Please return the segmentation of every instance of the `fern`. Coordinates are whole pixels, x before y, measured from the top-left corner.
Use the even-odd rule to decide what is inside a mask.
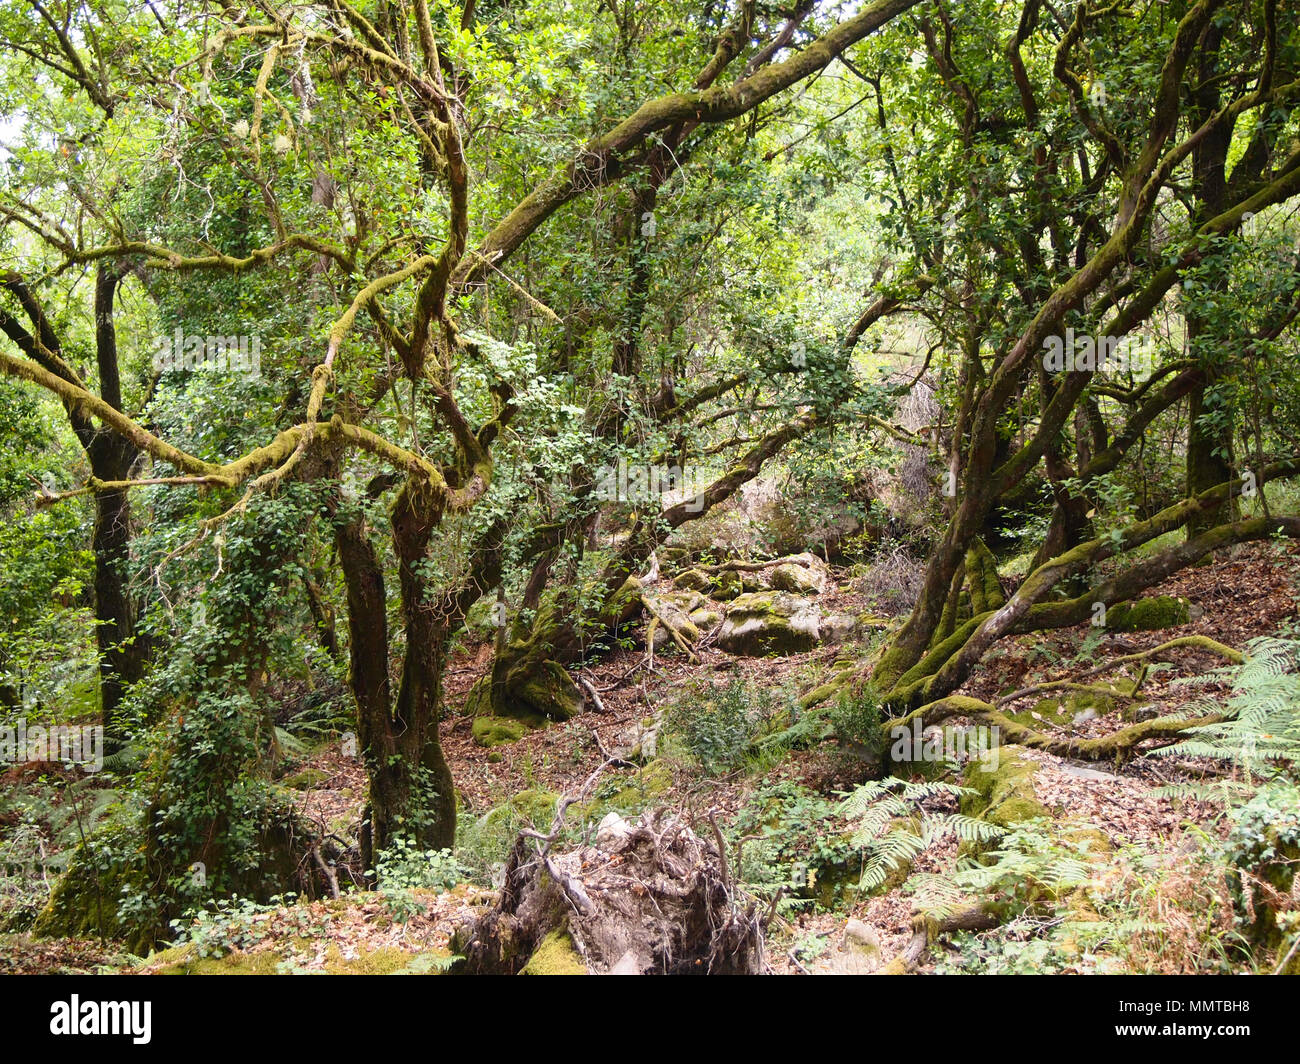
[[[966,788],[942,782],[909,782],[891,777],[863,784],[844,800],[839,811],[853,825],[852,844],[868,852],[860,883],[862,889],[871,890],[884,884],[893,872],[909,864],[935,841],[947,835],[963,841],[984,842],[1000,836],[1003,829],[965,815],[927,810],[920,803],[936,797],[957,797],[971,792]]]
[[[1043,896],[1057,897],[1089,881],[1093,871],[1079,843],[1061,840],[1029,823],[1002,834],[996,848],[981,853],[978,859],[969,858],[951,875],[916,874],[907,881],[918,893],[917,909],[928,916],[942,918],[957,910],[972,896],[1001,896],[1027,906]]]
[[[1205,797],[1217,790],[1232,796],[1251,789],[1255,783],[1276,777],[1300,762],[1300,641],[1263,637],[1249,643],[1242,664],[1214,670],[1208,674],[1177,683],[1205,683],[1226,680],[1232,689],[1225,703],[1209,697],[1198,698],[1185,707],[1189,713],[1223,713],[1229,718],[1221,722],[1189,729],[1188,739],[1151,752],[1156,756],[1202,757],[1231,762],[1241,772],[1241,778],[1210,786],[1182,785],[1161,789],[1161,795],[1173,797]]]

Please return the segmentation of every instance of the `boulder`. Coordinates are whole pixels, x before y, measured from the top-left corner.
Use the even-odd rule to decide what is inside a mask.
[[[686,570],[674,578],[673,582],[676,587],[684,590],[707,593],[712,589],[713,582],[707,573],[697,568],[692,568]]]
[[[769,577],[771,588],[801,594],[819,594],[827,589],[828,577],[824,564],[812,564],[817,561],[811,554],[796,556],[773,567]]]
[[[1153,596],[1116,604],[1106,610],[1106,629],[1113,631],[1137,631],[1161,629],[1187,624],[1191,619],[1190,603],[1186,599],[1170,596]]]
[[[716,578],[716,585],[712,593],[713,597],[720,601],[730,601],[744,592],[743,582],[740,574],[734,570],[723,570]]]
[[[481,716],[474,719],[471,728],[472,736],[476,744],[486,747],[505,745],[519,740],[528,730],[528,726],[522,720],[501,717]]]
[[[800,653],[812,649],[820,640],[820,612],[817,606],[804,597],[780,591],[745,593],[729,604],[718,638],[718,645],[729,653],[748,656]]]
[[[819,630],[822,642],[829,644],[837,644],[847,641],[853,637],[857,628],[857,620],[853,616],[845,614],[831,614],[824,617],[820,623]]]
[[[702,632],[710,632],[723,621],[723,614],[716,610],[703,607],[693,610],[689,615],[689,620]]]

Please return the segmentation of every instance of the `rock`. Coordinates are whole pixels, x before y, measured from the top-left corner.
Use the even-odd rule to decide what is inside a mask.
[[[659,722],[655,720],[651,723],[637,723],[620,734],[620,743],[611,751],[622,760],[646,762],[653,760],[657,755],[657,737],[659,729]]]
[[[1098,717],[1098,713],[1095,707],[1089,706],[1075,713],[1072,718],[1072,724],[1080,724]]]
[[[770,579],[771,586],[775,589],[801,594],[819,594],[826,589],[826,578],[824,573],[795,563],[784,563],[776,566],[771,570]]]
[[[661,547],[657,553],[661,567],[666,572],[671,573],[689,567],[691,562],[691,553],[687,548],[679,546]]]
[[[845,975],[865,975],[874,973],[880,966],[882,958],[880,940],[874,929],[861,920],[850,919],[845,926],[842,942],[839,948],[814,970],[814,974]]]
[[[672,580],[675,587],[685,590],[707,593],[712,589],[713,581],[706,573],[696,567],[684,571]]]
[[[1159,707],[1154,704],[1146,704],[1133,708],[1132,715],[1134,721],[1139,723],[1152,720],[1159,716]]]
[[[600,850],[611,851],[618,850],[626,840],[631,830],[630,826],[627,822],[619,813],[611,811],[600,822],[595,832],[594,843]]]
[[[694,610],[689,614],[689,618],[701,632],[710,631],[722,622],[724,615],[720,612],[706,607]]]
[[[881,945],[878,935],[871,926],[858,919],[850,919],[844,928],[845,944],[855,949],[879,954]]]
[[[1082,765],[1078,765],[1068,762],[1062,762],[1059,766],[1061,772],[1076,778],[1115,783],[1122,781],[1124,778],[1113,773]]]
[[[743,583],[740,574],[733,570],[724,570],[718,574],[712,594],[714,598],[720,601],[730,601],[744,592]]]
[[[857,620],[852,616],[845,614],[832,614],[824,617],[819,624],[820,637],[823,642],[829,644],[836,644],[844,642],[852,638],[857,628]]]
[[[700,609],[707,601],[703,595],[695,591],[673,591],[651,597],[655,607],[682,635],[688,643],[693,643],[699,639],[701,633],[690,617],[691,612]],[[662,622],[655,629],[652,639],[652,645],[656,651],[676,645]]]
[[[1023,748],[1013,745],[999,748],[996,763],[974,759],[966,764],[966,784],[972,791],[960,799],[962,813],[969,816],[981,816],[989,822],[1002,827],[1009,827],[1020,822],[1049,815],[1037,797],[1034,779],[1042,765],[1028,756]]]
[[[630,949],[608,970],[608,975],[638,975],[643,974],[643,959],[634,951]]]
[[[799,653],[812,649],[819,641],[820,610],[806,598],[784,592],[770,591],[744,594],[733,601],[729,606],[718,637],[718,645],[730,653],[748,656],[762,656],[770,653],[783,654]]]
[[[1115,604],[1106,611],[1106,628],[1112,631],[1137,631],[1161,629],[1189,623],[1191,610],[1188,600],[1171,596],[1155,596]]]
[[[526,680],[508,691],[500,715],[521,719],[533,726],[543,719],[565,720],[582,712],[584,696],[566,669],[557,662],[548,660],[540,664]],[[477,682],[466,697],[464,713],[478,717],[490,715],[492,710],[491,676],[486,676]]]

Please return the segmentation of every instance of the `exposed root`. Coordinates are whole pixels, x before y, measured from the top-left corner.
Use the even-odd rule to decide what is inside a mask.
[[[683,626],[675,622],[650,595],[642,595],[640,600],[652,617],[647,634],[648,645],[652,647],[653,632],[656,623],[664,628],[677,646],[688,658],[692,664],[698,664],[699,659],[685,633]]]
[[[978,904],[941,919],[928,919],[919,915],[913,918],[913,937],[903,951],[881,968],[878,974],[908,974],[914,971],[924,960],[930,948],[941,934],[962,931],[989,930],[999,925],[1000,919],[984,904]]]
[[[545,846],[535,850],[529,837],[521,834],[508,860],[500,898],[493,910],[457,936],[456,948],[466,956],[466,968],[473,973],[512,973],[538,969],[532,958],[541,950],[561,950],[573,966],[595,972],[758,974],[766,970],[762,922],[756,902],[730,889],[722,857],[712,842],[697,837],[675,813],[659,812],[630,823],[617,817],[603,824],[594,844],[556,855]]]
[[[994,704],[999,707],[1029,695],[1056,689],[1071,689],[1078,686],[1078,681],[1089,679],[1129,663],[1148,660],[1156,655],[1180,647],[1193,647],[1219,655],[1232,664],[1241,664],[1244,659],[1241,653],[1226,645],[1204,636],[1194,635],[1175,638],[1150,649],[1118,657],[1077,675],[1071,680],[1056,680],[1019,689],[997,699]]]

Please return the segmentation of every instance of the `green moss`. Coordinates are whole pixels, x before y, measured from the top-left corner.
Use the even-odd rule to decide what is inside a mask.
[[[566,720],[578,714],[582,707],[582,695],[567,670],[556,661],[547,660],[521,685],[512,692],[518,703],[518,713],[511,706],[511,715],[525,717],[534,714],[554,720]]]
[[[673,583],[678,588],[691,591],[707,593],[712,587],[713,582],[707,573],[697,568],[691,568],[683,572],[673,579]]]
[[[556,792],[539,789],[528,789],[515,794],[507,804],[512,811],[534,824],[541,826],[548,825],[553,818],[560,797]]]
[[[307,768],[284,778],[281,782],[283,786],[294,790],[307,791],[315,788],[330,778],[330,773],[319,769]]]
[[[449,959],[448,955],[439,953],[425,954],[409,951],[393,946],[381,947],[375,950],[361,953],[354,959],[345,959],[336,946],[331,946],[326,955],[325,970],[328,974],[345,975],[395,975],[412,974],[440,968],[440,961]]]
[[[143,892],[146,879],[138,826],[128,820],[104,825],[73,851],[66,870],[55,883],[48,902],[32,924],[32,934],[37,937],[93,938],[101,937],[126,940],[128,947],[141,952],[150,945],[151,931],[127,925],[119,919],[118,902],[123,896]]]
[[[981,816],[991,823],[1005,827],[1027,820],[1049,815],[1047,810],[1037,799],[1033,780],[1041,766],[1029,758],[1020,747],[1010,746],[998,749],[996,763],[976,759],[969,762],[966,771],[966,783],[975,793],[964,796],[961,801],[962,812],[970,816]]]
[[[1190,604],[1186,599],[1169,596],[1155,596],[1117,604],[1108,608],[1106,612],[1106,629],[1116,631],[1139,631],[1160,629],[1187,624],[1190,619]]]
[[[799,699],[799,704],[802,709],[807,709],[817,705],[833,697],[845,688],[852,679],[852,670],[844,670],[836,675],[829,681],[803,694]]]
[[[784,592],[746,593],[733,601],[728,609],[725,623],[719,635],[719,645],[730,653],[757,656],[769,653],[783,654],[798,653],[812,649],[818,642],[818,609],[807,598]]]
[[[500,717],[480,716],[473,721],[471,732],[474,740],[478,745],[489,748],[516,742],[529,730],[527,724],[520,720]]]
[[[712,597],[722,601],[728,601],[736,598],[744,591],[743,582],[739,573],[733,570],[724,570],[715,577]]]
[[[273,952],[246,953],[235,951],[218,958],[199,956],[198,949],[194,943],[187,943],[148,956],[141,967],[160,975],[275,975],[281,958]]]
[[[671,767],[665,759],[659,758],[648,763],[629,777],[615,789],[599,797],[573,807],[574,815],[589,820],[599,821],[608,813],[633,814],[663,798],[672,788],[674,780]]]
[[[491,699],[491,672],[474,682],[467,694],[463,705],[462,714],[474,717],[485,716],[490,716],[492,712]]]
[[[1095,685],[1087,690],[1070,691],[1058,697],[1042,699],[1030,708],[1008,715],[1012,720],[1029,728],[1041,729],[1044,724],[1066,727],[1072,725],[1078,715],[1092,709],[1096,716],[1104,716],[1116,710],[1118,697],[1131,693],[1124,690],[1122,685]]]
[[[558,929],[545,936],[519,974],[524,975],[583,975],[590,974],[576,950],[566,929]]]

